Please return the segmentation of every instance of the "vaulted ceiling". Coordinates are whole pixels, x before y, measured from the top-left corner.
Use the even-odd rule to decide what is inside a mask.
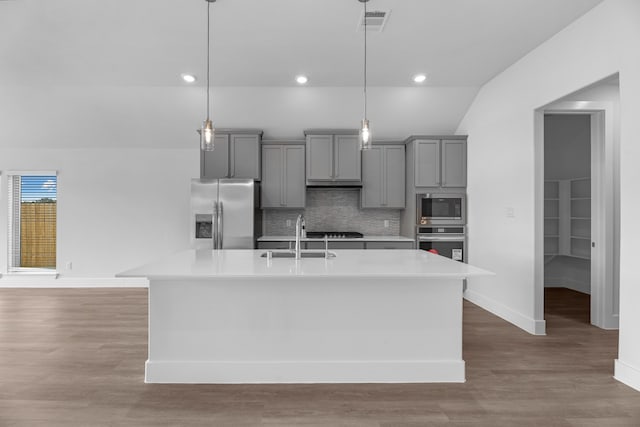
[[[0,85],[25,84],[131,86],[182,86],[179,75],[186,72],[197,74],[201,85],[204,81],[207,2],[202,0],[2,0],[0,6]],[[420,72],[427,73],[427,86],[480,86],[603,0],[369,0],[367,9],[390,11],[389,18],[382,32],[369,32],[369,84],[373,86],[412,86],[411,75]],[[293,86],[295,74],[308,74],[310,86],[359,86],[362,82],[363,33],[356,31],[363,4],[356,0],[217,0],[212,6],[213,86]]]

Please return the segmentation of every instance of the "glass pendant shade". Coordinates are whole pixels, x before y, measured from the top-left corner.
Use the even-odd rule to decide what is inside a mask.
[[[363,13],[364,35],[364,50],[363,73],[363,84],[364,106],[364,117],[361,123],[359,134],[360,148],[362,150],[369,150],[372,146],[372,137],[368,119],[367,118],[367,10],[366,3],[370,0],[357,0],[363,4]]]
[[[214,146],[215,130],[212,123],[211,119],[206,119],[203,123],[202,129],[201,127],[200,131],[201,149],[204,151],[214,151]]]
[[[207,4],[207,39],[206,46],[207,50],[206,59],[207,63],[206,74],[206,118],[203,123],[202,128],[198,130],[200,137],[200,147],[202,151],[213,151],[214,149],[215,130],[209,114],[210,112],[210,79],[211,75],[210,68],[210,38],[211,40],[210,9],[211,4],[217,0],[206,0]]]
[[[359,136],[360,146],[361,150],[366,150],[372,148],[372,136],[371,131],[369,126],[369,122],[366,118],[361,121],[361,127],[359,132]]]

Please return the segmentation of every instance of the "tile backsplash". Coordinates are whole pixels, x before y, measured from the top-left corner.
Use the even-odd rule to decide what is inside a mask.
[[[263,210],[263,235],[295,235],[295,224],[298,214],[304,214],[307,231],[354,231],[369,235],[399,235],[400,209],[360,209],[360,189],[324,188],[308,188],[306,195],[306,208],[302,210],[272,209]],[[390,223],[388,228],[383,227],[386,219]],[[287,220],[290,220],[291,225],[287,227]]]

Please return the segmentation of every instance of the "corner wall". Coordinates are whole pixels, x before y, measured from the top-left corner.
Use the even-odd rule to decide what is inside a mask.
[[[640,239],[640,202],[636,196],[640,170],[636,164],[640,156],[640,144],[636,141],[640,132],[640,59],[636,49],[640,42],[640,3],[635,0],[606,0],[496,77],[482,88],[456,132],[468,135],[469,210],[474,213],[469,220],[469,262],[498,273],[495,278],[469,280],[467,297],[531,333],[542,333],[544,329],[542,314],[535,311],[535,195],[534,110],[577,90],[618,72],[620,76],[621,137],[620,142],[621,236],[620,287],[620,335],[619,358],[616,364],[616,378],[640,390],[640,341],[636,339],[640,326],[640,312],[636,308],[640,303],[640,272],[635,265],[640,254],[637,243]],[[514,207],[515,217],[509,218],[504,214],[507,207]]]

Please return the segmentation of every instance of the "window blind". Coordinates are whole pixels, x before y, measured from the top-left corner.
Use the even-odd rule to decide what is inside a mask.
[[[9,269],[13,271],[24,269],[55,269],[56,265],[57,184],[57,177],[53,175],[9,175],[9,182]]]

